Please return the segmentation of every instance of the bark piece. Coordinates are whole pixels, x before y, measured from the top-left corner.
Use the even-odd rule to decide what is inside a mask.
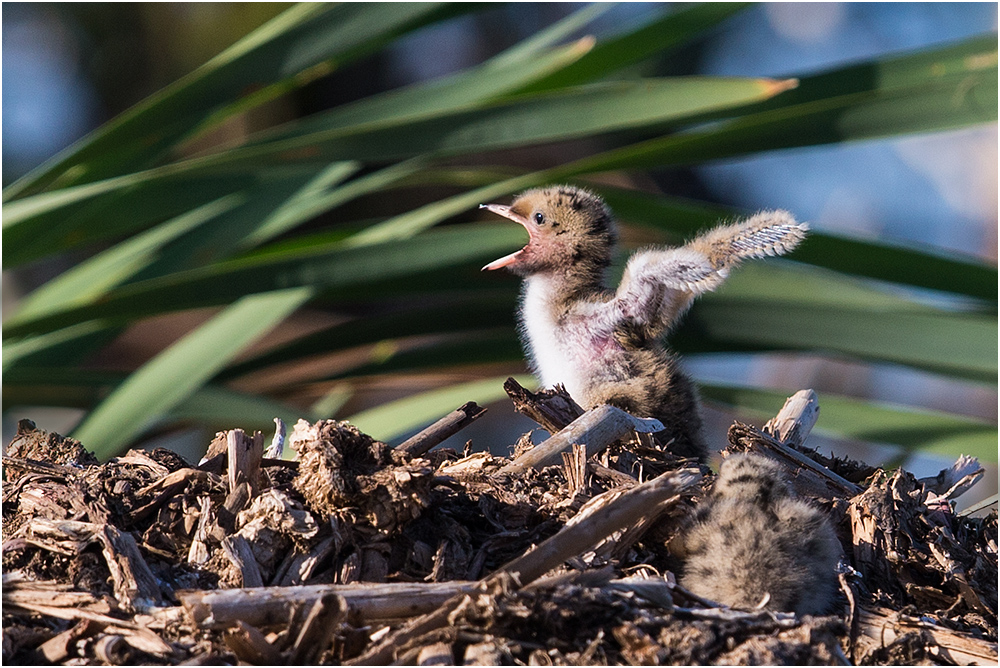
[[[533,393],[525,389],[514,378],[508,378],[504,384],[504,388],[513,403],[515,410],[534,420],[553,435],[584,414],[584,410],[569,395],[563,386],[559,385],[550,390],[542,390],[537,393]]]

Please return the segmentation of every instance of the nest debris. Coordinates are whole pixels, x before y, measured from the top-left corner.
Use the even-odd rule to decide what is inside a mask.
[[[221,664],[616,665],[633,664],[815,665],[993,664],[997,663],[997,511],[978,517],[955,515],[951,501],[983,475],[973,460],[964,459],[932,480],[823,457],[802,445],[811,425],[800,393],[762,431],[736,422],[730,430],[728,452],[754,452],[782,463],[795,490],[828,513],[844,548],[838,605],[832,615],[813,617],[763,609],[733,610],[699,597],[676,583],[684,562],[675,545],[714,476],[708,468],[672,455],[641,434],[623,434],[622,415],[585,413],[560,389],[533,394],[509,380],[507,388],[517,408],[554,434],[544,462],[562,456],[562,465],[536,466],[544,443],[510,458],[432,448],[483,412],[469,403],[395,449],[374,440],[343,421],[299,422],[289,439],[296,461],[264,456],[263,437],[236,430],[219,434],[197,467],[166,450],[134,451],[101,464],[76,441],[43,432],[23,420],[3,459],[3,661],[12,664]]]

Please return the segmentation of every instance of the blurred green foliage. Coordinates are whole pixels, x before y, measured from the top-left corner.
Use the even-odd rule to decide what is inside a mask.
[[[523,188],[556,181],[583,184],[603,194],[624,223],[665,242],[678,240],[730,213],[712,205],[599,185],[590,175],[700,162],[772,149],[859,140],[992,122],[997,118],[997,36],[849,65],[789,81],[711,77],[635,78],[624,73],[637,62],[669,52],[743,8],[739,4],[700,4],[662,14],[611,39],[564,41],[600,13],[601,7],[587,7],[478,66],[449,76],[380,94],[253,133],[238,142],[192,153],[191,147],[221,125],[382,48],[420,28],[480,6],[422,3],[295,4],[188,75],[125,112],[3,191],[3,265],[8,269],[60,255],[90,256],[28,295],[4,325],[4,407],[38,405],[81,407],[89,411],[73,435],[105,457],[151,432],[191,422],[216,427],[268,428],[272,418],[318,417],[335,413],[366,379],[466,368],[487,369],[522,359],[513,324],[516,282],[478,275],[478,266],[524,243],[517,226],[455,221],[455,215]],[[680,352],[805,351],[875,363],[891,362],[971,383],[995,384],[997,376],[997,268],[940,252],[817,233],[789,258],[746,269],[724,289],[701,300],[672,342]],[[821,427],[842,435],[995,460],[996,425],[951,415],[923,412],[821,394]],[[148,317],[214,306],[214,315],[132,373],[93,371],[86,361],[131,325]],[[428,422],[466,400],[487,402],[503,395],[498,375],[368,409],[355,418],[372,435],[388,439]],[[602,147],[579,159],[534,170],[505,166],[501,151],[589,137]],[[352,315],[250,356],[247,348],[306,305]],[[262,395],[243,390],[248,378],[339,351],[355,354],[332,373],[323,368]],[[774,413],[782,393],[752,388],[705,387],[707,397],[733,406]],[[308,410],[282,401],[304,385],[324,387],[325,396]],[[954,297],[951,307],[930,306],[905,296],[909,288],[929,288]],[[351,202],[378,201],[379,217],[351,218]]]

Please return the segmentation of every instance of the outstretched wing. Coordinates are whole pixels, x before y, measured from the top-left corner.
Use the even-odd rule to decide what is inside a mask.
[[[720,268],[733,266],[743,259],[782,255],[793,250],[805,237],[809,227],[805,224],[796,222],[793,216],[787,211],[777,210],[758,213],[746,220],[712,229],[688,243],[685,247],[704,254],[712,265]]]
[[[739,222],[714,228],[680,248],[650,249],[638,252],[630,260],[614,298],[604,305],[605,324],[609,326],[624,322],[647,329],[653,334],[662,334],[687,310],[695,297],[716,288],[728,276],[729,270],[744,259],[781,255],[793,250],[805,237],[809,226],[797,222],[787,211],[765,211]]]

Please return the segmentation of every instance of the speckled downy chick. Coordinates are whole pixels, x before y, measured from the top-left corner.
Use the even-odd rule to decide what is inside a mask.
[[[841,546],[832,527],[822,512],[796,497],[785,480],[781,466],[765,458],[752,455],[732,455],[724,461],[710,496],[698,508],[693,526],[684,537],[686,564],[681,584],[698,595],[733,607],[754,608],[764,602],[766,609],[793,612],[803,615],[818,615],[829,611],[837,590],[836,567],[841,554]]]
[[[484,266],[488,270],[506,267],[525,279],[520,315],[521,329],[533,370],[545,386],[564,385],[571,396],[586,409],[606,403],[641,417],[658,418],[667,428],[657,436],[674,453],[703,460],[706,455],[698,398],[692,381],[679,370],[677,360],[660,341],[690,306],[695,297],[718,286],[742,259],[781,255],[791,250],[804,238],[807,228],[785,211],[763,211],[743,221],[713,229],[678,248],[649,248],[631,256],[617,291],[605,288],[605,275],[616,245],[616,229],[610,210],[598,196],[581,189],[565,186],[530,190],[517,197],[511,206],[492,204],[480,206],[523,225],[530,239],[524,248]]]

